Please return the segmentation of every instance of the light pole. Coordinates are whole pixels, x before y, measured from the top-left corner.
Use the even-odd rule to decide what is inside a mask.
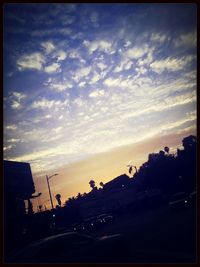
[[[59,175],[57,174],[58,173],[54,174],[49,177],[48,176],[47,174],[46,177],[49,193],[50,197],[50,198],[52,209],[54,209],[52,198],[51,193],[49,182],[50,179],[54,176]]]

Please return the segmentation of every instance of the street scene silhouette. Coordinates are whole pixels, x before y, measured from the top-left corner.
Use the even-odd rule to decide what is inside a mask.
[[[177,149],[176,153],[170,153],[168,146],[156,153],[150,153],[147,160],[134,172],[132,166],[128,166],[130,175],[123,174],[106,183],[100,182],[99,188],[92,178],[88,183],[91,189],[90,193],[80,194],[68,199],[62,205],[60,193],[56,194],[55,198],[58,203],[55,208],[48,210],[42,205],[37,213],[33,211],[31,199],[40,196],[35,194],[34,185],[29,164],[8,161],[4,161],[4,187],[5,197],[4,201],[5,251],[6,261],[27,263],[42,262],[122,262],[127,263],[136,262],[195,262],[196,244],[196,152],[197,141],[196,136],[190,135],[182,139],[183,149]],[[18,186],[15,180],[14,188],[12,178],[18,179]],[[28,207],[26,210],[24,200],[28,200]],[[24,179],[20,179],[23,173]]]
[[[197,124],[197,3],[100,3],[6,3],[2,4],[3,34],[3,215],[3,252],[2,263],[7,264],[154,264],[195,264],[199,261],[197,253],[197,166]]]

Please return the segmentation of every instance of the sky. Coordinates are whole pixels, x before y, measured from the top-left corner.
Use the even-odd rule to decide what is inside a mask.
[[[149,152],[157,152],[164,144],[170,146],[172,150],[181,145],[181,141],[184,136],[196,133],[196,37],[196,4],[116,4],[55,4],[4,4],[3,21],[4,105],[4,159],[30,163],[37,190],[43,192],[42,201],[48,200],[45,174],[52,175],[55,171],[60,173],[50,181],[54,194],[61,192],[64,200],[78,193],[90,190],[88,183],[91,178],[105,182],[127,171],[126,165],[133,161],[139,167],[147,158]]]

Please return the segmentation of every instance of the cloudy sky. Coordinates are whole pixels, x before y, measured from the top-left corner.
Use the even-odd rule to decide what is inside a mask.
[[[97,154],[117,158],[120,152],[112,154],[112,150],[121,148],[140,143],[142,152],[142,141],[146,144],[148,139],[161,140],[163,136],[170,136],[171,140],[178,134],[181,142],[181,136],[196,132],[196,6],[192,4],[5,4],[4,9],[4,158],[10,160],[30,162],[34,173],[40,172],[49,173],[66,165],[70,169],[75,163],[95,158]],[[81,176],[80,171],[74,179],[74,188]],[[124,160],[121,167],[121,171],[125,164]],[[108,167],[107,176],[111,175]],[[119,162],[117,170],[120,175]],[[100,178],[106,179],[106,175]],[[95,164],[97,170],[99,165]]]

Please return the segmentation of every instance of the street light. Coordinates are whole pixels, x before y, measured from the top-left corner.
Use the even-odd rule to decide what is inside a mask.
[[[51,202],[52,209],[54,209],[52,198],[51,193],[49,182],[49,181],[53,176],[57,176],[59,174],[56,174],[58,173],[54,174],[49,177],[48,176],[47,174],[46,177],[46,178],[48,186],[49,193]]]

